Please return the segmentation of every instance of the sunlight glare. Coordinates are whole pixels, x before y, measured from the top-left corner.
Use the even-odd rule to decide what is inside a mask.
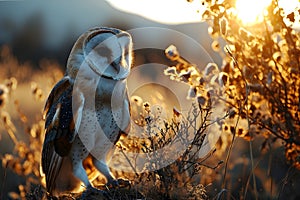
[[[237,14],[239,18],[245,24],[249,24],[247,25],[253,24],[257,22],[261,22],[263,20],[263,16],[266,11],[267,6],[270,5],[271,1],[272,0],[236,0],[236,6]]]
[[[194,0],[189,3],[185,0],[118,0],[106,0],[110,5],[119,10],[130,13],[135,14],[160,23],[169,24],[174,24],[191,23],[198,22],[202,21],[202,15],[206,7],[202,5],[202,0]],[[272,0],[236,0],[236,13],[239,19],[246,25],[252,25],[263,21],[264,14],[268,14],[267,13],[266,7],[271,4]],[[300,8],[299,4],[299,0],[278,0],[279,7],[283,8],[285,14],[289,14],[290,12],[295,11],[295,8]]]
[[[283,8],[284,14],[284,16],[286,16],[291,13],[294,12],[295,14],[295,21],[292,25],[292,28],[294,28],[294,30],[300,30],[300,11],[299,13],[300,7],[300,1],[298,0],[279,0],[278,3],[279,7]],[[285,18],[284,20],[287,25],[291,25],[291,21],[290,23],[289,19]]]
[[[278,3],[279,7],[283,8],[283,9],[286,15],[287,14],[288,14],[294,11],[298,8],[298,9],[300,8],[300,4],[299,0],[279,0]]]
[[[186,0],[175,0],[177,1],[171,0],[105,0],[114,7],[120,10],[131,13],[137,14],[151,20],[167,24],[176,24],[193,22],[197,22],[201,21],[202,17],[203,8],[201,6],[201,0],[195,0],[189,4]]]

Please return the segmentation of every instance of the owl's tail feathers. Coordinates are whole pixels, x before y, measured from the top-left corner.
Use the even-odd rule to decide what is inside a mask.
[[[46,174],[46,180],[47,192],[48,190],[51,195],[54,190],[55,190],[56,180],[57,177],[60,171],[60,169],[62,165],[63,158],[60,156],[55,152],[52,155],[51,162],[49,170],[48,177]]]
[[[61,168],[63,160],[63,157],[60,156],[55,152],[54,147],[53,145],[49,144],[45,146],[44,147],[42,157],[42,167],[44,174],[45,172],[46,180],[46,188],[50,195],[52,195],[56,185],[56,180]]]

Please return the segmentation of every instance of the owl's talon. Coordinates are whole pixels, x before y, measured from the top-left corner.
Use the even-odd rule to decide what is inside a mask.
[[[117,179],[115,179],[111,181],[106,184],[106,187],[109,188],[118,188],[120,185]]]
[[[115,179],[106,184],[106,187],[109,188],[120,188],[129,187],[131,185],[129,181],[128,180],[120,179]]]
[[[131,185],[130,181],[125,179],[118,179],[118,182],[121,187],[130,187]]]
[[[94,193],[101,193],[101,194],[105,193],[105,191],[98,189],[92,186],[88,186],[86,190],[87,190]]]

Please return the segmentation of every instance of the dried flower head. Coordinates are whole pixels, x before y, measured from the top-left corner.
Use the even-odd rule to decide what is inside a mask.
[[[223,36],[226,36],[228,27],[226,26],[228,26],[228,22],[226,18],[222,17],[224,18],[221,18],[220,23],[220,31]]]
[[[8,95],[8,91],[9,91],[7,87],[5,85],[1,84],[0,85],[0,108],[2,108],[5,104],[7,101]]]
[[[221,48],[220,49],[220,44],[218,40],[214,40],[211,45],[212,48],[215,52],[219,52]]]
[[[144,106],[144,110],[147,112],[150,112],[150,106],[149,102],[146,102],[142,105]]]
[[[188,96],[187,97],[188,99],[192,99],[196,97],[197,95],[197,88],[193,87],[190,87],[188,91]]]
[[[132,103],[137,104],[137,106],[141,106],[143,101],[141,97],[135,95],[133,96],[132,96],[130,100],[131,100]]]
[[[16,78],[14,77],[9,78],[11,79],[6,79],[5,81],[5,85],[11,90],[16,90],[17,88],[18,82]]]
[[[205,71],[204,75],[208,76],[206,75],[208,75],[220,73],[219,72],[218,66],[214,63],[208,63],[206,67],[205,66]]]
[[[178,52],[176,47],[174,45],[170,45],[165,51],[166,56],[171,60],[174,61],[178,59],[179,57],[179,52]]]
[[[43,91],[38,85],[36,82],[32,82],[31,85],[32,94],[33,94],[36,100],[43,101],[45,98],[44,92]]]

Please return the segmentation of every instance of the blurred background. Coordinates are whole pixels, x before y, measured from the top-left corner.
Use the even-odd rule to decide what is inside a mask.
[[[14,141],[8,133],[8,128],[14,131],[16,139],[28,142],[28,133],[32,130],[33,124],[39,123],[42,119],[42,110],[46,99],[52,87],[63,75],[69,53],[75,41],[82,33],[91,28],[97,26],[105,26],[114,27],[125,30],[146,27],[160,27],[175,30],[185,34],[201,44],[202,46],[215,61],[220,60],[218,56],[211,48],[211,39],[208,34],[206,24],[200,22],[176,24],[166,24],[153,21],[137,15],[123,12],[111,6],[107,1],[101,0],[91,0],[83,1],[79,0],[65,1],[56,0],[52,1],[26,0],[22,1],[0,1],[0,78],[0,84],[8,85],[8,83],[15,84],[16,88],[11,87],[5,99],[6,103],[4,106],[0,105],[1,118],[0,129],[0,154],[12,153],[16,150]],[[6,199],[9,191],[19,191],[18,185],[25,184],[25,179],[0,165],[0,190],[4,199]],[[141,65],[145,63],[160,63],[168,66],[172,64],[165,56],[163,51],[151,49],[144,49],[135,52],[135,65]],[[176,16],[182,15],[179,10],[171,11],[167,7],[161,8],[160,6],[159,13],[167,15],[169,11]],[[208,56],[200,54],[196,56],[199,61],[203,60],[203,65],[207,64]],[[165,49],[169,45],[162,40],[156,42],[165,45]],[[11,122],[11,127],[7,127],[6,121]],[[150,69],[149,74],[153,77],[156,73],[152,74]],[[157,12],[154,6],[153,12]],[[14,165],[18,166],[17,161]],[[1,157],[1,160],[7,158]]]
[[[207,32],[207,24],[201,23],[199,18],[199,23],[195,23],[175,25],[170,25],[158,23],[133,14],[125,13],[114,8],[106,1],[102,0],[89,0],[84,2],[79,0],[71,1],[61,1],[55,0],[50,2],[30,0],[26,1],[0,1],[0,45],[8,45],[12,48],[13,52],[21,62],[31,61],[37,68],[41,58],[55,59],[63,66],[66,62],[67,57],[74,42],[80,34],[92,27],[97,26],[108,26],[115,27],[126,30],[135,28],[152,26],[169,28],[183,33],[191,37],[200,43],[210,53],[216,56],[210,48],[211,41]],[[174,12],[178,12],[177,15],[181,16],[181,13],[175,10]],[[151,11],[156,13],[156,10]],[[166,13],[168,8],[166,7]]]

